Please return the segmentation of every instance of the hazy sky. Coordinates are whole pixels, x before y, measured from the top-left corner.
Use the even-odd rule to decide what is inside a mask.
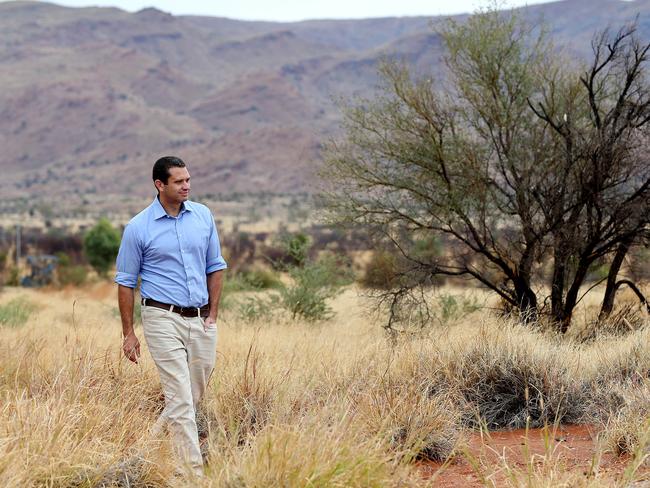
[[[51,3],[69,6],[88,6],[92,5],[115,6],[130,11],[136,11],[151,6],[177,15],[188,14],[218,16],[238,19],[257,20],[292,21],[319,18],[358,18],[396,16],[440,15],[469,12],[491,4],[490,0],[317,0],[158,0],[55,0]],[[545,3],[550,0],[508,0],[501,3],[506,7],[510,7]]]

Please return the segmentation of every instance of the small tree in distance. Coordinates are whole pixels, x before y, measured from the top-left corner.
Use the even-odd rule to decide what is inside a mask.
[[[369,227],[393,245],[393,251],[407,259],[411,266],[403,272],[412,278],[379,296],[390,303],[389,329],[401,318],[429,317],[421,286],[431,283],[437,275],[467,277],[495,292],[526,321],[548,316],[562,333],[567,331],[588,272],[603,262],[612,262],[603,311],[610,310],[621,256],[647,237],[650,214],[650,165],[645,151],[650,117],[650,95],[646,75],[648,46],[637,42],[634,27],[600,34],[593,41],[593,60],[586,67],[574,69],[549,43],[542,29],[522,22],[515,13],[489,10],[471,16],[466,23],[449,22],[441,34],[447,47],[446,80],[413,79],[407,66],[387,61],[380,70],[385,84],[382,95],[346,108],[344,124],[346,137],[332,145],[322,174],[333,185],[326,195],[333,222]],[[419,255],[410,243],[432,236],[443,236],[449,244],[441,255]],[[535,280],[548,279],[545,287]]]
[[[88,261],[100,276],[105,276],[115,261],[119,250],[120,240],[120,236],[118,232],[106,218],[102,218],[84,235],[84,251],[87,257]]]

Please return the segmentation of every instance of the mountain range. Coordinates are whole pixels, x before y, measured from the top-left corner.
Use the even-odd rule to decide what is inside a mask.
[[[291,23],[253,22],[211,17],[176,16],[151,8],[132,13],[113,8],[66,8],[45,2],[0,2],[0,169],[3,174],[0,185],[6,197],[67,201],[94,194],[116,198],[151,194],[150,169],[159,155],[178,154],[188,163],[196,191],[205,194],[227,194],[235,192],[313,192],[323,144],[338,134],[341,115],[338,101],[357,96],[372,96],[378,85],[377,66],[384,56],[405,60],[421,73],[441,74],[444,51],[435,27],[444,17],[387,18],[358,20],[317,20]],[[535,22],[545,21],[556,44],[579,58],[588,58],[593,33],[608,26],[616,28],[636,17],[641,38],[650,39],[650,0],[567,0],[527,7],[521,13]]]

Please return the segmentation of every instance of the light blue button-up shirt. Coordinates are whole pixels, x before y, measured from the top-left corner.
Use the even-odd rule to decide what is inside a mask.
[[[200,307],[208,303],[207,274],[226,268],[227,265],[221,253],[219,238],[212,214],[206,206],[193,202],[185,201],[177,218],[167,214],[156,197],[152,204],[134,217],[125,228],[116,262],[117,272],[115,280],[118,284],[132,288],[136,288],[138,276],[141,276],[141,293],[142,297],[184,307]]]

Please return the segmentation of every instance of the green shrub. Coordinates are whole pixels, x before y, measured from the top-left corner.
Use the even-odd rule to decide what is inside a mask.
[[[100,276],[105,276],[115,261],[120,245],[120,235],[107,219],[101,218],[93,228],[88,231],[84,237],[84,250],[89,262]]]
[[[468,296],[445,294],[440,294],[437,298],[439,308],[438,319],[444,325],[462,318],[471,313],[480,309],[482,307],[474,296],[466,297]]]
[[[19,279],[20,277],[18,268],[14,267],[10,267],[8,271],[6,280],[5,281],[5,285],[10,286],[19,286]]]
[[[58,261],[58,267],[66,267],[71,265],[72,264],[70,256],[64,252],[56,252],[55,255]]]
[[[300,267],[304,266],[307,260],[310,245],[309,238],[305,233],[298,233],[297,234],[284,236],[283,241],[287,254],[291,261],[290,262],[296,266]]]
[[[243,276],[244,281],[254,289],[259,290],[274,288],[279,288],[282,283],[276,274],[271,271],[265,270],[252,270],[244,273]]]
[[[225,281],[224,286],[224,291],[231,292],[263,290],[273,288],[278,288],[281,286],[281,282],[277,275],[271,271],[263,270],[248,270],[236,274]]]
[[[361,281],[362,286],[375,289],[391,289],[397,286],[397,262],[394,255],[385,251],[375,251],[366,265],[364,271]]]
[[[388,290],[403,286],[411,286],[418,283],[428,286],[444,284],[444,278],[440,275],[434,275],[419,267],[416,263],[405,258],[397,249],[391,251],[381,250],[374,251],[364,270],[364,274],[361,280],[362,286],[374,289]],[[414,241],[411,245],[413,257],[417,262],[430,263],[439,258],[440,251],[439,245],[435,239],[423,239]]]
[[[33,311],[34,307],[32,303],[21,297],[13,298],[10,302],[0,306],[0,324],[4,326],[16,327],[22,325],[26,322]]]
[[[256,321],[260,319],[271,317],[274,313],[278,306],[278,295],[275,294],[268,297],[247,297],[243,302],[239,302],[238,307],[239,316],[248,321]]]
[[[351,282],[351,273],[349,269],[332,256],[327,256],[314,263],[308,263],[301,267],[294,267],[289,269],[289,274],[292,278],[293,284],[289,286],[283,286],[280,290],[280,304],[292,314],[292,318],[300,317],[310,321],[325,320],[332,317],[332,309],[327,305],[327,301],[339,293],[342,286]]]
[[[68,285],[81,286],[86,283],[87,279],[88,271],[86,267],[82,265],[74,265],[70,266],[60,266],[57,271],[59,284],[64,286]]]
[[[328,319],[333,315],[327,301],[339,293],[341,287],[352,282],[352,274],[348,264],[333,256],[326,256],[315,262],[306,261],[302,266],[288,266],[287,271],[291,279],[291,284],[287,285],[283,283],[272,273],[267,272],[243,273],[226,283],[222,297],[222,308],[232,307],[232,302],[237,305],[238,315],[245,320],[252,321],[271,316],[279,309],[287,310],[294,319],[299,317],[311,322]],[[251,291],[272,287],[278,290],[265,296],[246,297],[243,301],[231,300],[233,291]]]

